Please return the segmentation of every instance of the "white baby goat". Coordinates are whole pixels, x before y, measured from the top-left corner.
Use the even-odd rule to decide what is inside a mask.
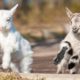
[[[18,4],[16,5],[10,10],[0,10],[0,46],[3,53],[1,59],[2,57],[2,65],[1,65],[3,69],[8,69],[9,67],[12,71],[16,72],[29,73],[31,69],[30,66],[32,63],[32,53],[33,53],[31,49],[31,47],[28,41],[23,38],[20,34],[15,28],[13,24],[13,20],[12,17],[16,10],[18,6]]]
[[[72,50],[74,50],[69,54],[73,54],[73,56],[69,57],[71,56],[67,57],[69,59],[66,60],[65,56],[66,58],[66,54],[67,56],[69,55],[65,52],[69,49],[66,50],[62,56],[62,57],[61,61],[58,56],[54,61],[56,64],[56,60],[58,60],[59,61],[58,66],[57,74],[58,73],[61,71],[62,71],[63,68],[67,63],[68,67],[69,71],[70,69],[70,73],[74,74],[75,73],[79,70],[76,69],[79,64],[80,60],[80,13],[72,13],[67,7],[66,10],[67,14],[71,21],[71,25],[70,26],[71,28],[69,32],[63,41],[61,42],[62,48],[60,51],[62,51],[62,50],[64,46],[63,43],[64,45],[65,41],[69,42],[71,45]],[[66,61],[64,62],[65,59]],[[63,61],[64,63],[61,62]],[[67,47],[66,45],[65,47]],[[60,54],[62,54],[61,52]]]

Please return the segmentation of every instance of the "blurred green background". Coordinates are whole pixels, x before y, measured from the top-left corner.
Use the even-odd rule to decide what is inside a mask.
[[[67,7],[73,11],[74,12],[79,12],[80,10],[80,0],[0,0],[0,9],[8,9],[12,8],[17,2],[19,5],[19,6],[14,16],[14,22],[16,27],[18,31],[20,31],[23,36],[32,42],[41,42],[39,41],[54,39],[55,37],[55,39],[59,38],[57,39],[62,39],[67,32],[68,32],[69,20],[66,14],[65,6],[66,7]]]

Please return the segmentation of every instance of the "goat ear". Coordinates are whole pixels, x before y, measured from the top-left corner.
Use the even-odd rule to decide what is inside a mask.
[[[73,16],[73,14],[70,9],[66,7],[65,9],[66,9],[67,16],[71,19]]]
[[[12,16],[14,14],[18,6],[18,4],[16,4],[10,11]]]

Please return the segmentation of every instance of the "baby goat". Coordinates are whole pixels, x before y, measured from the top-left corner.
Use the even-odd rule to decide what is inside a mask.
[[[16,72],[29,73],[31,69],[30,66],[32,63],[32,55],[33,51],[31,49],[30,43],[20,35],[20,34],[15,28],[13,24],[13,19],[12,17],[16,10],[18,6],[18,4],[16,5],[11,9],[9,10],[0,10],[0,46],[3,53],[2,58],[1,56],[2,60],[2,65],[1,65],[3,69],[8,69],[9,67],[12,71]]]
[[[66,37],[65,38],[61,43],[62,44],[60,45],[64,45],[62,46],[61,47],[60,51],[62,51],[57,55],[61,55],[61,60],[60,57],[58,57],[54,60],[55,64],[57,59],[58,60],[57,64],[58,64],[59,67],[61,63],[61,65],[60,69],[57,70],[57,73],[61,72],[59,71],[62,70],[63,65],[66,65],[64,64],[69,63],[68,66],[69,71],[70,69],[70,73],[74,74],[75,73],[78,71],[77,68],[78,65],[79,67],[80,55],[80,13],[72,13],[67,7],[66,10],[67,14],[71,21],[70,30]],[[67,49],[63,50],[64,46],[65,45],[62,43],[65,43],[65,41],[68,41],[71,45],[72,50],[71,53],[72,56],[68,56],[67,50],[69,49]],[[64,60],[66,56],[67,60],[65,63]],[[66,48],[68,47],[66,46],[65,46]]]

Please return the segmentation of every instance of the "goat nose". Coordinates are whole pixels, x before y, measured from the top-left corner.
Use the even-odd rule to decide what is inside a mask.
[[[78,29],[76,28],[78,27],[73,27],[74,30]]]
[[[74,33],[77,33],[78,29],[77,27],[73,27],[72,30]]]

